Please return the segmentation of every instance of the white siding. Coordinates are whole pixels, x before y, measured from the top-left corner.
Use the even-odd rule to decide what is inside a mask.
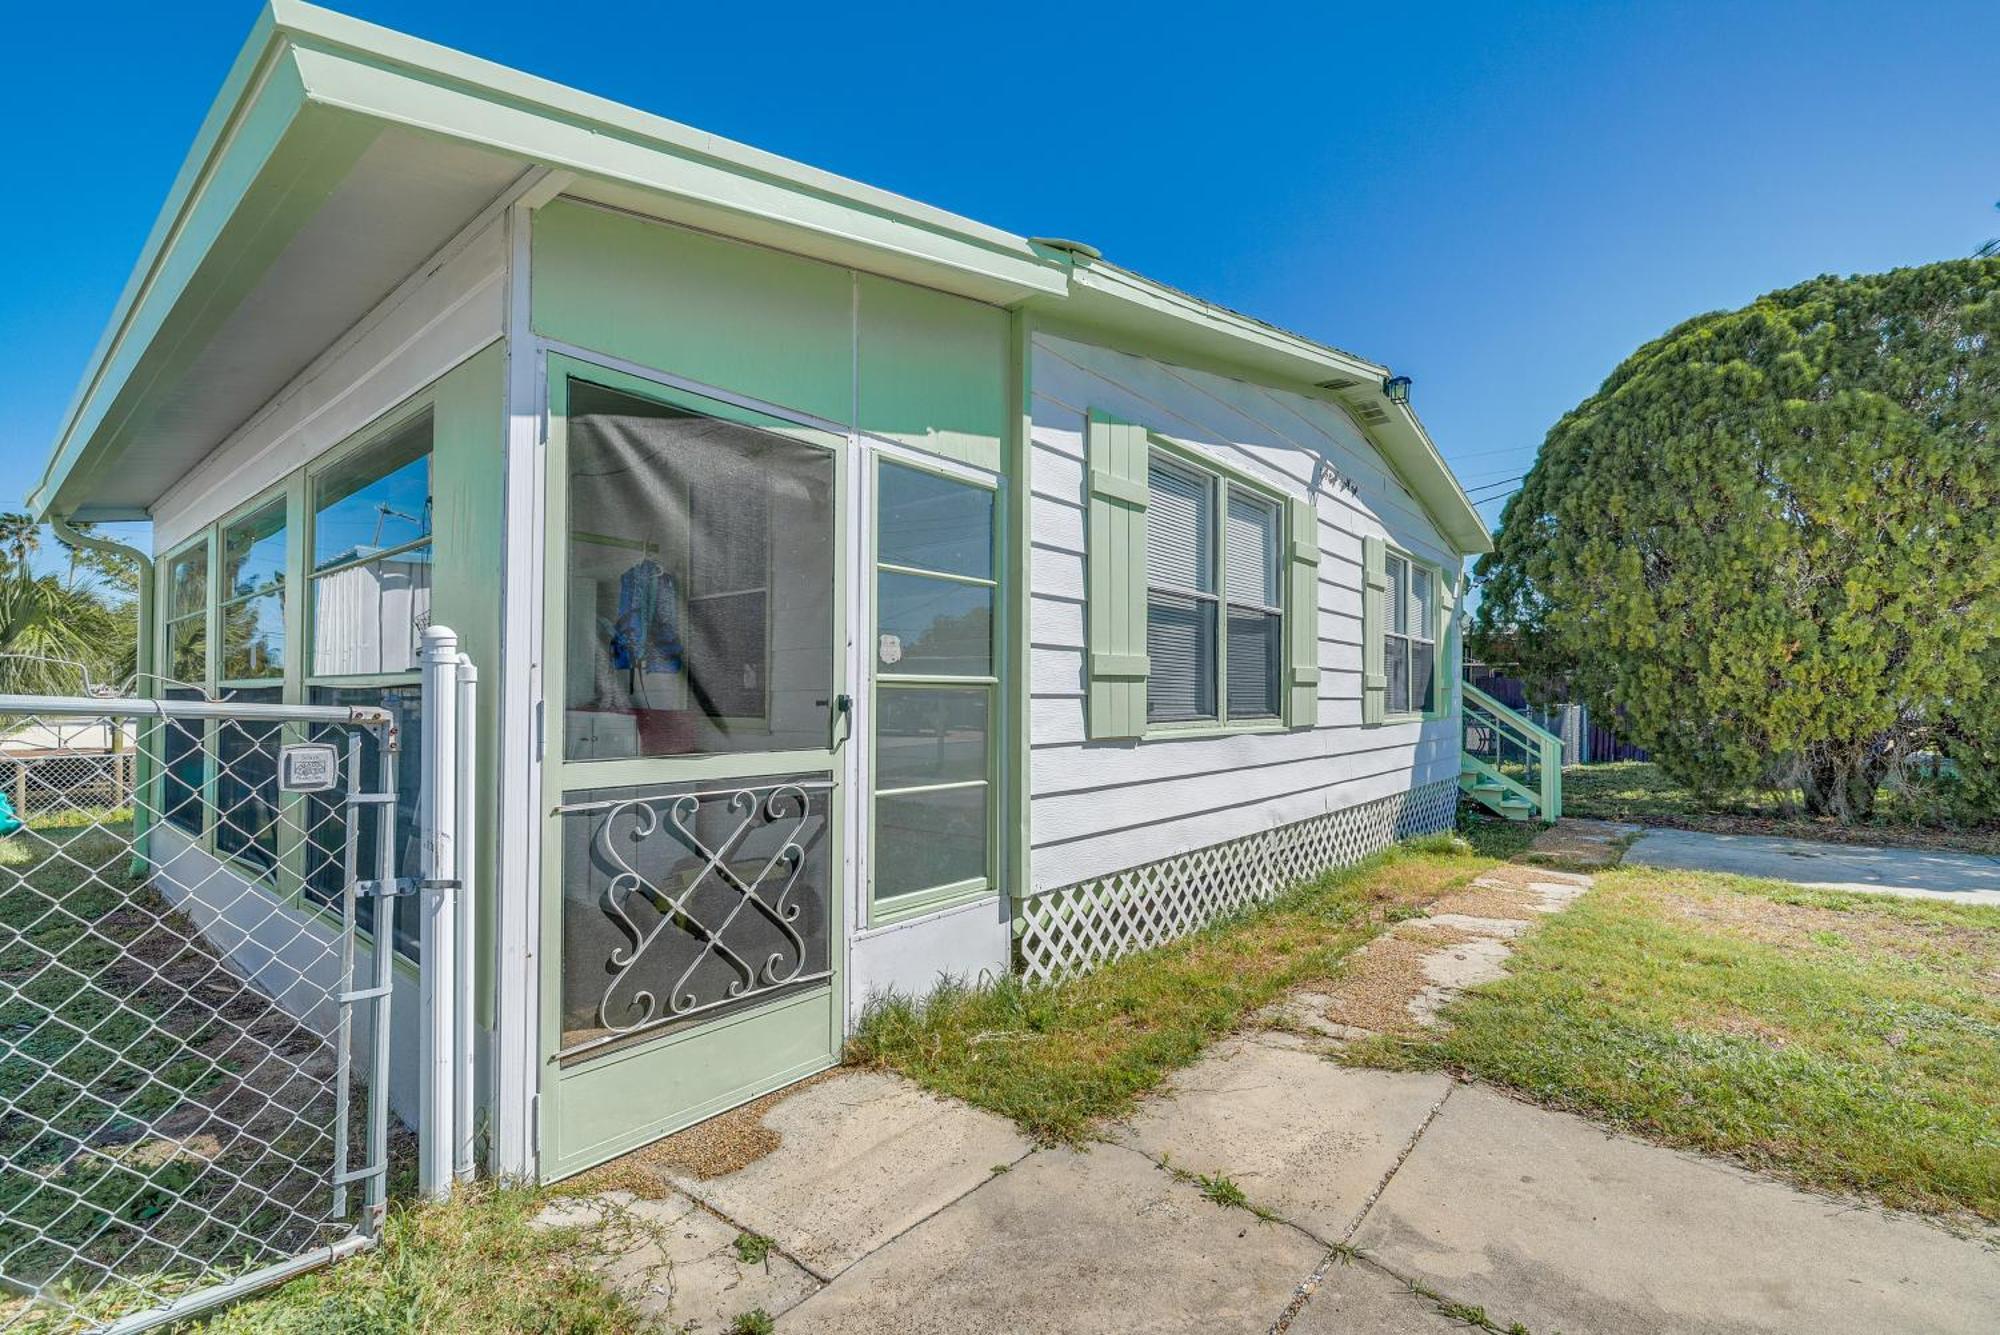
[[[1054,888],[1457,776],[1456,719],[1365,728],[1360,725],[1362,538],[1377,535],[1456,574],[1459,557],[1343,411],[1327,402],[1055,337],[1036,335],[1032,360],[1032,603],[1030,623],[1032,838],[1031,890]],[[1316,495],[1321,551],[1318,616],[1321,677],[1318,726],[1278,733],[1088,742],[1084,714],[1084,419],[1094,407],[1194,446],[1292,496]]]
[[[335,446],[502,335],[504,327],[507,247],[503,220],[497,218],[476,234],[448,247],[360,321],[161,497],[153,508],[155,552],[163,552]]]

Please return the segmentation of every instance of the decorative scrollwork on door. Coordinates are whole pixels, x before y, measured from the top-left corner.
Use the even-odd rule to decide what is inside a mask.
[[[757,1000],[769,994],[829,977],[827,791],[825,782],[783,780],[712,789],[620,795],[564,808],[570,823],[566,897],[565,1008],[570,1037],[599,1043]],[[602,965],[588,965],[602,981],[586,1022],[579,1027],[578,948],[591,941]],[[580,873],[589,886],[572,883]]]

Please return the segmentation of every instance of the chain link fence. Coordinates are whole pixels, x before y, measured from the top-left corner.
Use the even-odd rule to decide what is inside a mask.
[[[378,910],[409,881],[397,879],[409,813],[399,839],[396,724],[382,709],[209,702],[0,696],[0,1161],[0,1331],[145,1330],[368,1245],[379,1222],[389,1173],[389,1019],[396,951],[374,947]]]

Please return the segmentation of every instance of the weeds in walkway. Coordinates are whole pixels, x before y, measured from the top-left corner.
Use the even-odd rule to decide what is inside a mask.
[[[1065,983],[1037,986],[1009,977],[983,987],[945,980],[923,1000],[893,995],[870,1007],[848,1049],[851,1062],[896,1070],[928,1087],[1008,1116],[1042,1142],[1079,1142],[1102,1120],[1123,1114],[1173,1070],[1193,1061],[1207,1045],[1236,1028],[1249,1014],[1295,987],[1331,978],[1348,955],[1378,934],[1395,915],[1469,879],[1491,864],[1451,835],[1403,844],[1352,868],[1330,873],[1274,900],[1156,950],[1126,957]]]
[[[1444,1012],[1450,1028],[1433,1041],[1363,1044],[1348,1056],[1389,1065],[1442,1065],[1513,1087],[1547,1104],[1582,1111],[1672,1145],[1723,1154],[1813,1187],[1866,1194],[1892,1206],[2000,1218],[2000,909],[1812,890],[1781,883],[1636,867],[1600,874],[1594,891],[1518,943],[1508,978],[1468,994]]]
[[[476,1332],[560,1331],[577,1335],[635,1335],[647,1325],[592,1269],[590,1227],[539,1228],[533,1222],[545,1203],[534,1191],[474,1187],[445,1203],[413,1203],[391,1210],[380,1247],[223,1312],[204,1328],[211,1335],[249,1335],[280,1331],[431,1331]]]

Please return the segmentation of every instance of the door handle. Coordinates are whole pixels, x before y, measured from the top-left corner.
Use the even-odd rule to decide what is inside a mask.
[[[836,749],[851,733],[851,720],[853,708],[853,696],[842,693],[833,698],[833,711],[829,721],[829,750]],[[824,706],[828,701],[820,700],[816,704]]]

